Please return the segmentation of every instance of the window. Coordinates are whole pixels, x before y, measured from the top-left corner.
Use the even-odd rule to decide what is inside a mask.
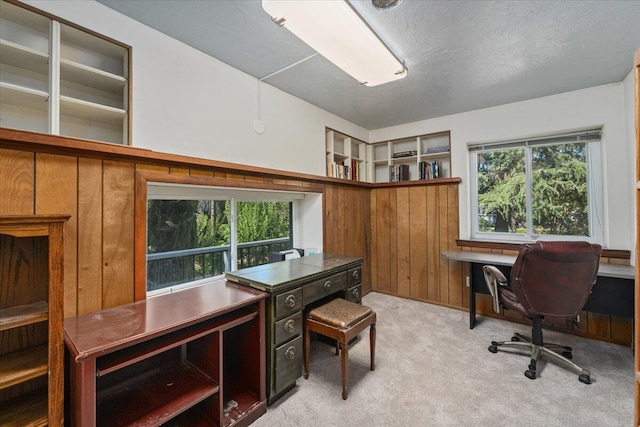
[[[155,183],[148,186],[147,214],[147,294],[151,295],[200,284],[220,276],[227,271],[268,263],[268,252],[293,248],[292,223],[293,201],[304,196],[300,194],[280,192],[257,191],[161,184]]]
[[[600,130],[520,141],[475,145],[469,147],[470,152],[472,200],[472,238],[493,238],[526,240],[549,239],[573,239],[578,238],[602,243],[602,194],[600,156]]]

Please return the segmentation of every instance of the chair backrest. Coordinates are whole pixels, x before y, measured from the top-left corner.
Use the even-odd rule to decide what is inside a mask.
[[[576,316],[582,309],[596,281],[602,249],[601,245],[584,242],[571,242],[567,241],[555,242],[550,241],[524,244],[511,271],[510,284],[516,297],[525,310],[533,316],[568,317]]]

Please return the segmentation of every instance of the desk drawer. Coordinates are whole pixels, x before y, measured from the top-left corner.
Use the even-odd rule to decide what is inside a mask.
[[[361,303],[362,295],[361,285],[356,285],[358,286],[351,287],[346,290],[345,293],[344,299],[348,301],[357,303]]]
[[[279,319],[301,310],[303,306],[303,297],[302,288],[296,288],[296,289],[276,295],[275,299],[276,303],[275,312],[275,318]]]
[[[290,316],[275,322],[274,335],[275,333],[275,346],[278,346],[282,343],[296,336],[301,335],[302,331],[302,312],[298,312]]]
[[[304,304],[305,306],[328,295],[330,295],[347,288],[347,273],[346,271],[309,283],[303,287],[303,292]]]
[[[290,341],[275,349],[275,392],[277,393],[285,389],[293,383],[295,383],[296,379],[301,375],[303,362],[302,339],[302,335]]]
[[[361,267],[358,267],[348,270],[348,287],[350,288],[360,284],[361,282],[362,274]]]

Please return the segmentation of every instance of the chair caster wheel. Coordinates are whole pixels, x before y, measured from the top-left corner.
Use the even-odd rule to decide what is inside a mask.
[[[492,345],[488,347],[488,351],[493,352],[491,353],[496,353],[498,352],[497,347],[498,346]]]
[[[586,384],[590,384],[592,383],[589,375],[582,374],[580,375],[579,376],[579,381]]]
[[[572,352],[568,351],[563,351],[562,354],[562,356],[568,359],[572,359]]]
[[[492,341],[491,344],[493,346],[497,346],[498,345],[496,341]]]
[[[528,370],[524,373],[526,377],[533,380],[534,379],[536,379],[536,372],[532,370]]]
[[[516,336],[512,336],[511,339],[512,342],[519,342],[520,340],[520,338]]]

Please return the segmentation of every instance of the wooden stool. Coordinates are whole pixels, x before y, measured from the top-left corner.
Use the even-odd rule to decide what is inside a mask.
[[[304,350],[304,365],[305,371],[304,378],[309,379],[310,330],[336,340],[336,355],[341,348],[342,397],[345,401],[348,395],[347,390],[347,374],[348,344],[351,339],[368,327],[370,327],[370,370],[375,371],[375,359],[376,313],[369,307],[337,298],[326,304],[309,311],[305,319],[304,328],[305,343]]]

